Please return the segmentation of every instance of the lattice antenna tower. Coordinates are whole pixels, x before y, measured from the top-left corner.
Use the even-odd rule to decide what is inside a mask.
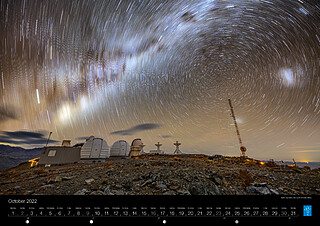
[[[236,131],[240,146],[240,150],[242,154],[242,157],[245,157],[246,147],[244,147],[241,139],[239,130],[236,120],[232,104],[230,99],[228,99],[230,107],[231,113],[231,115],[234,121],[234,126],[235,124]]]

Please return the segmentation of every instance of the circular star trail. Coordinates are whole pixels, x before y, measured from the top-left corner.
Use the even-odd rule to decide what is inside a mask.
[[[239,155],[240,151],[228,103],[228,97],[232,100],[241,136],[249,156],[265,159],[273,158],[285,160],[295,158],[299,160],[320,161],[320,29],[320,3],[315,0],[234,0],[164,1],[26,1],[1,1],[0,10],[0,80],[0,124],[1,128],[0,143],[11,143],[4,134],[9,131],[53,131],[53,139],[60,140],[69,138],[76,142],[82,137],[93,135],[105,138],[109,145],[120,138],[130,142],[138,136],[146,145],[145,150],[155,149],[154,144],[159,141],[166,152],[171,153],[175,150],[173,144],[176,140],[182,143],[181,150],[186,153]]]

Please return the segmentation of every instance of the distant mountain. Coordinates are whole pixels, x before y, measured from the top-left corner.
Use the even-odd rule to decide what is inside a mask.
[[[21,147],[14,147],[7,145],[0,145],[0,171],[16,166],[23,162],[25,162],[31,159],[39,157],[42,151],[42,148],[25,149]]]

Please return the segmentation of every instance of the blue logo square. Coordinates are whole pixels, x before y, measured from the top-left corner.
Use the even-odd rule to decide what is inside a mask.
[[[303,216],[312,216],[312,205],[303,205]]]

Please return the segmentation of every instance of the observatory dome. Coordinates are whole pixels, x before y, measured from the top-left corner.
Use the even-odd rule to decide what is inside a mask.
[[[141,139],[139,138],[137,138],[133,140],[131,146],[137,147],[141,147],[139,146],[143,144]]]
[[[100,138],[96,138],[92,136],[88,138],[82,147],[80,153],[80,158],[81,160],[96,161],[105,161],[107,157],[108,159],[110,156],[110,149],[107,143],[104,139]]]
[[[129,156],[130,150],[130,145],[124,140],[117,140],[112,146],[110,150],[110,156],[113,157],[125,157]]]
[[[139,138],[137,138],[133,140],[131,146],[129,155],[132,156],[136,156],[142,154],[143,154],[143,147],[146,145],[143,145],[142,140]]]

